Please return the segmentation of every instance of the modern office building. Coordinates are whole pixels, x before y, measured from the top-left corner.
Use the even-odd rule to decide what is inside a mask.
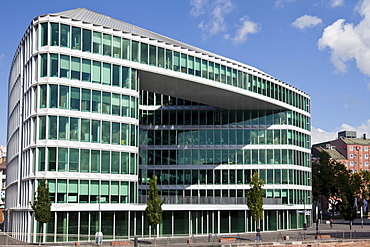
[[[75,9],[59,13],[42,15],[32,20],[19,45],[13,61],[9,79],[8,139],[6,215],[6,231],[11,231],[14,237],[29,242],[37,241],[39,228],[29,204],[41,179],[46,178],[50,189],[52,204],[52,216],[44,229],[47,242],[88,241],[101,229],[105,239],[119,239],[136,236],[150,235],[153,231],[144,218],[149,177],[156,175],[161,198],[166,196],[162,223],[158,227],[158,236],[196,235],[246,232],[255,230],[255,224],[249,215],[246,200],[251,175],[256,171],[265,182],[264,218],[260,225],[264,231],[302,228],[304,222],[310,223],[310,216],[302,211],[310,207],[311,182],[310,151],[310,99],[307,94],[253,67],[85,9]]]

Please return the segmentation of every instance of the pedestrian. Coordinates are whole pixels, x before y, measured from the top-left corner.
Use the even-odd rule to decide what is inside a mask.
[[[333,219],[330,219],[329,223],[330,221],[330,226],[332,229],[333,225]]]
[[[260,231],[260,227],[258,226],[257,225],[256,233],[256,237],[255,241],[257,242],[258,241],[262,241],[262,239]]]

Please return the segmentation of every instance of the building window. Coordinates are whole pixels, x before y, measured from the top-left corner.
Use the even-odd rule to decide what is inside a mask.
[[[368,159],[369,157],[369,155],[367,154],[365,154],[365,159]]]
[[[365,151],[368,151],[368,147],[366,147],[368,146],[364,147]]]
[[[351,161],[350,164],[350,166],[354,166],[355,162]]]
[[[350,158],[354,159],[352,158],[354,158],[354,154],[350,154]]]
[[[365,162],[365,166],[369,166],[369,162]]]

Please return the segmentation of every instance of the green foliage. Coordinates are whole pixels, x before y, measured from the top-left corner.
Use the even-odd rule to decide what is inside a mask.
[[[339,208],[344,220],[348,221],[352,221],[356,219],[356,209],[354,204],[355,202],[355,198],[350,194],[343,194],[342,198],[342,202],[340,203]]]
[[[320,164],[312,164],[313,178],[313,195],[317,200],[321,194],[328,198],[331,204],[337,204],[339,201],[339,209],[344,219],[351,222],[356,218],[355,198],[362,199],[366,199],[369,194],[370,173],[363,171],[351,173],[343,164],[336,161],[330,160],[330,155],[324,151],[320,153]]]
[[[313,181],[312,186],[313,196],[317,201],[322,194],[327,198],[331,198],[336,205],[336,201],[341,198],[341,193],[343,185],[348,182],[349,174],[350,173],[347,169],[346,166],[341,163],[334,161],[330,160],[330,155],[324,151],[320,153],[320,164],[312,163],[312,168]]]
[[[157,180],[155,175],[154,174],[150,180],[149,190],[148,195],[147,206],[145,210],[149,225],[154,225],[154,226],[160,223],[162,219],[162,206],[165,200],[161,201],[158,195]]]
[[[31,206],[34,211],[35,218],[38,222],[43,223],[47,223],[49,220],[51,216],[51,205],[49,189],[45,178],[43,178],[40,185],[38,187],[36,193],[35,191],[34,203],[30,202]]]
[[[263,187],[264,182],[260,177],[259,179],[258,174],[256,171],[252,176],[251,182],[250,183],[250,187],[251,187],[247,194],[247,205],[249,209],[249,212],[252,217],[253,220],[258,222],[263,219],[263,202],[264,192],[262,187]]]
[[[356,217],[355,198],[359,196],[362,186],[362,179],[360,173],[349,173],[348,175],[348,179],[347,183],[344,183],[342,187],[341,195],[342,201],[339,206],[339,208],[343,217],[343,219],[348,221],[352,221],[357,218]]]
[[[360,197],[362,200],[364,199],[368,200],[370,197],[370,172],[365,170],[361,170],[359,173],[360,179],[362,183],[361,184],[361,189],[360,187],[361,192],[360,193]]]

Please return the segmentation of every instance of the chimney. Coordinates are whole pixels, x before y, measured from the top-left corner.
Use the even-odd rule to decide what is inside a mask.
[[[366,133],[363,134],[363,139],[366,140]]]

